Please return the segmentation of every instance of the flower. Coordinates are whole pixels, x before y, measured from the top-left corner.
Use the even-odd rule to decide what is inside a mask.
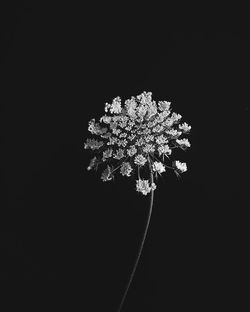
[[[137,192],[141,192],[144,195],[148,195],[146,194],[150,193],[151,189],[154,190],[156,189],[156,186],[154,182],[150,188],[148,180],[138,179],[140,180],[136,180],[136,188]]]
[[[117,149],[114,155],[114,159],[118,159],[119,160],[125,157],[124,153],[124,149],[119,148],[118,151]]]
[[[91,160],[89,166],[88,165],[87,170],[91,170],[96,164],[97,162],[97,158],[95,155]]]
[[[159,124],[155,126],[152,130],[152,132],[156,133],[154,132],[158,133],[157,132],[159,133],[163,131],[164,127],[161,125]]]
[[[108,164],[107,168],[103,171],[101,178],[104,182],[107,181],[111,180],[112,178],[112,174],[111,176],[112,172],[110,167]]]
[[[174,123],[178,123],[179,121],[182,117],[180,114],[175,114],[177,113],[173,112],[171,117]]]
[[[161,173],[166,171],[165,168],[165,166],[160,162],[155,162],[157,161],[153,162],[153,166],[151,167],[153,167],[153,171],[155,171],[159,173],[160,175]]]
[[[151,190],[155,190],[157,188],[155,183],[153,182],[151,185]]]
[[[112,119],[112,117],[110,116],[105,115],[103,116],[99,119],[101,123],[102,122],[106,124],[110,124],[110,122]]]
[[[168,141],[168,139],[162,134],[158,136],[156,136],[156,143],[159,144],[166,144]]]
[[[183,124],[179,125],[179,129],[183,130],[184,133],[186,133],[190,131],[191,130],[191,126],[189,126],[185,121]]]
[[[140,166],[144,166],[144,165],[147,161],[147,159],[142,155],[140,154],[136,156],[134,160],[134,162],[135,164]]]
[[[176,141],[179,145],[186,147],[190,147],[191,146],[189,141],[187,140],[189,139],[184,138],[179,140],[178,138]]]
[[[100,146],[101,148],[104,144],[104,142],[103,141],[99,141],[94,139],[87,139],[86,143],[84,144],[84,148],[87,149],[89,148],[93,150],[100,149]]]
[[[105,112],[111,111],[109,112],[112,114],[118,114],[122,112],[121,102],[121,98],[120,97],[116,97],[115,99],[114,97],[112,104],[106,103],[105,106]]]
[[[171,150],[168,144],[164,144],[166,145],[160,145],[158,148],[158,152],[159,156],[164,155],[171,155],[172,151],[172,148]]]
[[[131,157],[137,153],[137,150],[135,146],[133,145],[131,145],[127,150],[127,154]]]
[[[107,166],[100,177],[104,181],[110,181],[113,177],[115,172],[119,172],[123,176],[130,177],[133,170],[138,173],[138,179],[136,182],[136,187],[137,191],[145,195],[157,187],[153,181],[149,187],[148,180],[140,178],[140,173],[141,167],[149,168],[151,172],[161,173],[165,172],[167,168],[172,169],[179,173],[185,172],[187,169],[186,164],[178,161],[173,161],[171,166],[165,165],[164,160],[165,155],[169,159],[173,149],[179,148],[184,150],[191,145],[187,138],[180,138],[181,135],[188,134],[191,128],[186,122],[179,124],[182,115],[170,111],[171,102],[165,101],[157,101],[152,100],[152,92],[145,92],[124,101],[123,105],[120,96],[115,97],[111,103],[105,103],[104,108],[105,114],[100,118],[98,123],[94,117],[88,122],[88,131],[96,138],[88,138],[84,144],[84,149],[89,149],[95,154],[86,170],[96,169],[100,165],[105,163],[112,164]],[[162,162],[157,158],[162,156]],[[99,141],[96,137],[102,138]]]
[[[146,143],[143,147],[142,149],[144,153],[148,154],[149,153],[154,153],[155,149],[154,145],[152,144],[150,144]]]
[[[103,152],[103,156],[102,160],[105,161],[107,161],[105,160],[112,157],[113,150],[110,148],[109,148]]]
[[[152,97],[152,92],[146,92],[144,91],[143,93],[137,96],[137,98],[142,105],[150,105]]]
[[[176,162],[175,160],[174,166],[176,167],[177,171],[181,172],[182,173],[188,170],[187,169],[186,163],[181,163],[181,162],[177,160]]]
[[[97,170],[98,165],[108,163],[101,175],[101,180],[104,182],[114,179],[114,172],[120,168],[119,172],[123,176],[131,177],[132,171],[138,173],[138,178],[136,181],[136,191],[145,195],[151,193],[150,205],[146,228],[143,237],[137,258],[126,290],[119,307],[119,312],[122,308],[122,305],[135,271],[145,239],[149,223],[153,205],[153,197],[154,191],[157,187],[154,181],[154,171],[156,176],[166,171],[166,168],[173,169],[178,178],[180,177],[179,173],[187,171],[186,163],[182,163],[177,160],[172,162],[172,167],[166,165],[162,162],[158,160],[157,156],[162,156],[164,162],[164,156],[171,156],[173,148],[179,148],[183,149],[190,146],[189,142],[186,138],[178,139],[183,134],[188,133],[191,128],[186,122],[179,126],[179,122],[182,116],[174,112],[170,115],[171,112],[170,107],[171,102],[163,101],[156,102],[152,100],[152,92],[148,92],[144,92],[130,99],[126,100],[124,106],[119,96],[113,99],[111,104],[105,102],[104,111],[107,113],[99,119],[100,123],[96,122],[94,117],[89,122],[88,131],[93,135],[100,136],[103,140],[92,139],[88,138],[84,144],[84,149],[90,149],[92,153],[96,154],[91,160],[87,170],[94,168]],[[150,174],[150,184],[148,179],[141,178],[140,171],[145,171],[144,168],[149,168]],[[104,127],[100,126],[103,122],[106,126]],[[109,165],[112,161],[114,164]],[[148,166],[144,166],[147,162]]]
[[[121,104],[121,98],[119,97],[115,97],[117,98],[113,99],[113,101],[111,105],[110,112],[113,113],[117,114],[121,113],[122,109]]]
[[[179,137],[179,136],[183,133],[175,129],[171,129],[169,130],[168,130],[164,133],[167,135],[168,139],[174,139]]]
[[[151,119],[153,117],[157,114],[157,106],[155,101],[152,101],[151,105],[148,106],[147,115],[147,119]]]
[[[168,128],[172,127],[174,123],[173,119],[172,119],[168,117],[169,118],[165,118],[167,119],[161,124],[168,129]]]
[[[131,171],[133,170],[129,162],[123,162],[121,167],[120,171],[123,176],[129,176],[131,175]]]
[[[126,100],[125,103],[125,107],[127,111],[128,116],[130,116],[132,118],[136,118],[136,111],[137,103],[134,97],[133,96],[130,100]]]
[[[170,109],[171,102],[163,101],[159,101],[158,104],[159,110],[162,111],[169,111]]]

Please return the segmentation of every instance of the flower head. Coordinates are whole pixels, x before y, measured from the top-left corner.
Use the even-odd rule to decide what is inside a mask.
[[[161,174],[161,173],[166,171],[165,168],[165,166],[160,162],[153,162],[153,166],[151,167],[153,167],[153,171],[155,171],[160,174]]]
[[[172,166],[168,166],[163,163],[165,155],[169,159],[175,148],[186,149],[191,146],[189,140],[180,136],[184,134],[189,134],[191,127],[186,122],[179,124],[182,115],[170,111],[171,102],[165,101],[160,101],[157,103],[152,98],[152,92],[145,92],[126,100],[123,105],[120,96],[115,97],[111,104],[106,103],[104,107],[105,115],[100,118],[98,123],[94,117],[89,121],[88,130],[95,138],[88,138],[84,144],[84,149],[90,149],[95,155],[86,169],[90,170],[106,163],[106,167],[102,173],[101,178],[104,181],[110,181],[114,176],[115,171],[120,173],[123,176],[131,177],[131,172],[138,172],[138,180],[136,180],[136,190],[146,195],[157,187],[152,180],[150,187],[148,180],[140,178],[140,171],[142,167],[148,168],[152,171],[160,174],[166,171],[166,168],[172,169],[179,173],[185,172],[187,169],[186,164],[178,161],[173,161]],[[162,158],[160,161],[157,157]],[[117,171],[118,167],[121,170]]]
[[[185,122],[181,125],[179,125],[179,129],[183,130],[184,133],[186,133],[190,131],[191,130],[191,126],[190,126]]]
[[[177,142],[181,147],[186,148],[191,146],[189,140],[185,138],[179,140],[179,139],[176,140],[176,144]]]
[[[158,104],[159,110],[162,111],[169,111],[170,109],[171,102],[163,101],[159,101]]]
[[[133,169],[132,168],[129,162],[123,162],[121,166],[121,167],[120,171],[123,176],[128,176],[128,177],[130,176]]]
[[[89,166],[88,165],[87,170],[91,170],[94,166],[95,168],[95,166],[97,163],[97,158],[95,155],[91,160]]]
[[[151,189],[154,190],[156,189],[156,186],[154,182],[151,186],[150,188],[148,180],[144,180],[140,179],[136,181],[136,188],[137,192],[141,192],[144,195],[148,195],[146,194],[150,193]]]
[[[144,166],[144,165],[147,161],[147,159],[142,155],[140,154],[136,156],[134,160],[134,162],[135,164],[140,166]]]
[[[110,167],[108,164],[107,168],[103,171],[101,178],[104,182],[107,181],[111,180],[112,178],[112,172]]]
[[[176,168],[178,172],[182,173],[188,170],[187,169],[186,163],[181,163],[181,162],[177,160],[178,161],[175,161],[174,165]]]

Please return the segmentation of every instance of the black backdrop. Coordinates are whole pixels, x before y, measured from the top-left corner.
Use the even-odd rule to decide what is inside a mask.
[[[84,311],[115,311],[119,303],[143,233],[149,205],[149,197],[139,196],[135,190],[135,181],[117,176],[115,182],[102,183],[99,173],[85,171],[91,156],[82,147],[89,134],[86,126],[91,118],[98,118],[104,114],[104,104],[119,95],[123,100],[146,91],[152,91],[154,100],[171,100],[173,110],[182,115],[184,120],[192,126],[190,138],[192,146],[187,152],[178,152],[175,157],[187,162],[188,170],[179,181],[168,172],[158,181],[151,223],[140,263],[123,311],[177,311],[184,307],[197,311],[219,304],[221,308],[244,301],[246,290],[243,283],[247,281],[248,212],[249,198],[248,186],[249,156],[248,142],[249,108],[248,79],[249,71],[249,37],[245,32],[206,30],[177,30],[153,14],[143,15],[121,8],[114,11],[72,7],[42,7],[27,2],[1,10],[4,48],[1,65],[3,78],[2,91],[4,109],[1,115],[3,139],[2,165],[3,173],[0,244],[1,256],[0,279],[11,298],[9,303],[21,302],[36,308],[42,305],[52,310],[66,306],[72,309],[79,307]]]

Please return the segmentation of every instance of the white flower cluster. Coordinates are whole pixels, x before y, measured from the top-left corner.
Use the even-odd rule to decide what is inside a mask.
[[[184,133],[186,133],[190,131],[191,130],[191,126],[190,126],[185,122],[181,125],[179,125],[179,129],[183,130]]]
[[[87,168],[89,170],[96,168],[100,164],[107,164],[101,176],[102,181],[108,181],[113,178],[113,174],[119,167],[121,175],[129,177],[137,171],[139,180],[136,180],[136,190],[145,195],[157,188],[153,181],[149,187],[149,182],[140,178],[140,169],[147,164],[152,174],[160,174],[168,168],[172,169],[176,172],[181,173],[187,170],[186,164],[178,161],[173,162],[173,167],[166,166],[160,161],[155,161],[159,156],[164,160],[165,155],[168,159],[172,152],[172,148],[178,148],[185,149],[191,146],[187,138],[180,138],[181,134],[188,134],[191,128],[187,123],[179,124],[182,117],[180,114],[172,113],[170,108],[171,102],[163,101],[152,101],[152,92],[142,92],[144,93],[126,100],[123,105],[120,97],[115,97],[111,104],[106,103],[104,109],[106,114],[100,118],[98,123],[93,117],[89,122],[88,131],[99,139],[87,139],[84,145],[84,149],[90,149],[95,155]],[[113,167],[109,165],[112,161],[117,162]]]
[[[157,188],[156,187],[155,183],[152,183],[150,187],[149,184],[148,180],[140,179],[138,180],[136,180],[136,189],[137,191],[143,193],[141,194],[146,195],[151,192],[152,189],[153,191]]]
[[[153,162],[153,167],[152,165],[153,171],[154,171],[158,172],[160,175],[161,173],[166,171],[165,168],[164,164],[163,164],[160,162]]]
[[[87,170],[91,170],[96,164],[97,158],[95,155],[91,160],[89,166],[88,165]]]
[[[110,166],[108,164],[107,168],[103,171],[101,178],[103,181],[108,181],[112,179],[112,171]]]
[[[178,172],[182,173],[188,170],[187,169],[186,163],[182,163],[179,161],[175,161],[174,165],[175,165]]]
[[[121,104],[121,99],[120,97],[116,97],[115,100],[114,98],[112,104],[110,104],[106,103],[105,106],[105,112],[108,112],[109,108],[111,113],[117,114],[121,113],[122,109]]]
[[[121,166],[121,167],[120,171],[123,176],[130,176],[133,169],[132,168],[129,162],[123,162]]]
[[[135,156],[134,161],[135,164],[140,166],[144,166],[144,165],[147,161],[147,160],[143,155],[139,154],[140,155]]]
[[[95,150],[100,149],[104,144],[104,142],[103,141],[99,141],[94,139],[87,139],[86,143],[84,144],[84,148],[86,149],[91,148],[89,149]]]
[[[182,147],[187,148],[185,147],[190,147],[191,146],[189,140],[185,138],[178,140],[177,138],[176,143],[177,143]]]

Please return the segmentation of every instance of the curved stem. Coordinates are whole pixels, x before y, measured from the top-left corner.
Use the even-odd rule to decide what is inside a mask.
[[[142,251],[143,247],[146,237],[148,230],[152,212],[154,195],[154,190],[151,189],[151,197],[149,210],[147,220],[145,229],[140,247],[139,248],[138,254],[136,258],[134,266],[127,285],[117,312],[119,312],[122,310],[123,304],[126,298],[130,285],[132,281],[138,264]],[[153,171],[151,165],[149,161],[150,172],[151,182],[151,186],[153,182]]]

